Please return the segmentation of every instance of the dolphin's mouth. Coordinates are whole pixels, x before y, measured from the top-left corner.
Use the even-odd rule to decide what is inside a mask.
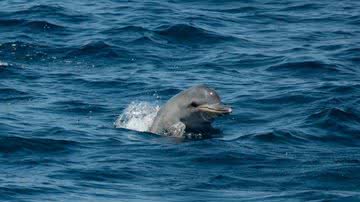
[[[208,113],[216,115],[223,115],[228,114],[232,112],[232,108],[229,107],[221,104],[219,103],[215,103],[217,104],[207,104],[199,105],[197,108],[199,111]]]

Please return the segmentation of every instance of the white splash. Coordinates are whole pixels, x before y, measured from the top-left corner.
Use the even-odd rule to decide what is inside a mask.
[[[131,102],[123,112],[117,119],[114,124],[116,128],[124,128],[137,131],[144,132],[149,131],[150,128],[158,111],[160,108],[159,106],[155,106],[147,102]]]

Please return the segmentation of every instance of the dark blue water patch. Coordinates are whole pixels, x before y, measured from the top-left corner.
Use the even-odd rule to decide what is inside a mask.
[[[273,103],[277,103],[279,107],[283,105],[292,105],[296,103],[298,105],[304,105],[312,103],[318,100],[319,96],[314,93],[305,95],[301,92],[286,92],[288,93],[280,94],[281,95],[275,94],[271,97],[265,96],[254,100],[255,103],[265,105],[273,105]]]
[[[346,49],[333,54],[334,57],[338,57],[343,59],[345,60],[349,60],[356,63],[360,61],[359,52],[360,54],[360,49],[358,48],[348,48]]]
[[[13,26],[17,26],[20,25],[24,23],[24,20],[14,19],[0,19],[1,26],[4,27],[11,26],[9,27]]]
[[[287,58],[280,56],[274,56],[263,54],[248,54],[244,53],[246,54],[235,54],[231,57],[228,56],[230,55],[226,55],[225,54],[223,58],[216,58],[217,62],[219,59],[222,63],[220,64],[228,65],[234,67],[234,70],[239,71],[239,66],[242,69],[248,68],[265,67],[270,63],[280,63],[284,62]]]
[[[280,195],[275,193],[269,193],[262,197],[263,196],[257,196],[253,197],[251,201],[267,200],[270,201],[282,201],[283,198],[295,198],[301,200],[308,201],[321,199],[324,200],[341,201],[346,200],[351,201],[355,201],[359,198],[356,196],[354,196],[354,192],[331,191],[323,190],[318,190],[314,191],[310,190],[295,190],[297,191],[286,192],[282,192]]]
[[[37,31],[47,31],[45,32],[59,31],[64,30],[64,27],[56,24],[45,21],[31,21],[15,19],[0,19],[1,27],[2,28],[7,27],[12,29],[19,26],[26,30],[34,32]]]
[[[242,161],[239,157],[231,155],[226,155],[228,156],[215,156],[210,158],[206,157],[202,157],[194,158],[192,161],[192,163],[196,164],[212,166],[221,165],[228,165],[241,164],[242,162]]]
[[[107,110],[105,106],[100,104],[90,104],[90,103],[79,100],[66,100],[62,101],[58,101],[50,103],[55,107],[51,107],[51,111],[58,113],[70,113],[86,115],[92,114],[103,113],[107,112]]]
[[[342,83],[336,84],[332,84],[330,83],[319,87],[319,90],[337,94],[344,95],[357,95],[359,92],[360,88],[360,84],[357,84],[355,81],[354,83],[350,83],[340,84]],[[338,99],[342,100],[343,98],[344,97],[339,97]],[[354,98],[356,98],[355,96]]]
[[[77,142],[73,141],[65,140],[61,140],[42,138],[27,138],[15,136],[2,136],[0,139],[1,140],[0,151],[3,154],[7,154],[11,153],[20,152],[30,153],[37,152],[41,153],[46,152],[59,152],[66,151],[69,147],[77,144]]]
[[[317,47],[320,49],[326,51],[333,51],[340,50],[344,47],[342,45],[336,44],[324,44],[326,45],[321,45]]]
[[[113,36],[118,37],[121,41],[119,42],[127,42],[133,45],[145,46],[146,45],[158,46],[166,48],[166,47],[176,45],[173,43],[192,46],[197,46],[201,44],[206,44],[210,45],[219,43],[232,42],[238,41],[244,43],[252,43],[244,39],[237,39],[232,36],[223,36],[211,31],[209,31],[194,25],[180,24],[176,24],[174,25],[170,25],[162,26],[150,29],[151,28],[147,28],[135,26],[127,26],[115,29],[109,29],[102,33]]]
[[[201,28],[190,25],[184,24],[177,24],[175,25],[158,27],[155,32],[166,39],[170,42],[183,43],[195,43],[193,42],[199,43],[212,44],[220,42],[227,41],[232,39],[232,37],[227,36],[223,36],[219,34],[208,31]]]
[[[84,182],[101,182],[112,183],[130,180],[135,180],[143,175],[148,175],[145,170],[144,173],[139,172],[142,170],[135,171],[130,168],[118,168],[114,169],[110,167],[100,167],[94,170],[81,168],[79,169],[69,169],[59,172],[61,173],[51,175],[51,177],[55,178],[56,179],[60,179],[66,177],[72,176],[72,178],[79,180],[79,183]]]
[[[254,141],[278,145],[279,144],[293,144],[298,146],[303,144],[307,144],[310,140],[307,140],[307,134],[305,134],[301,132],[295,131],[275,130],[274,131],[263,133],[245,135],[240,138],[241,140],[245,140]]]
[[[0,87],[0,101],[2,102],[17,101],[28,100],[33,98],[30,94],[25,92],[10,88],[4,88]]]
[[[266,70],[271,71],[287,71],[291,74],[305,75],[312,74],[330,73],[328,74],[340,72],[339,71],[335,65],[324,64],[324,63],[317,61],[307,61],[305,62],[287,63],[275,66],[270,67]]]
[[[99,80],[92,76],[92,77],[81,76],[81,78],[78,74],[72,73],[61,74],[57,73],[53,73],[48,76],[53,77],[54,77],[60,81],[61,82],[70,82],[72,85],[77,86],[84,86],[104,91],[109,90],[114,90],[118,89],[118,93],[122,91],[123,86],[124,88],[133,89],[137,89],[138,86],[145,85],[148,83],[144,81],[137,81],[129,82],[127,79],[123,78],[111,78]]]
[[[15,127],[9,124],[4,123],[0,123],[0,130],[6,131],[10,131]]]
[[[152,35],[147,36],[145,33],[145,36],[141,36],[137,38],[131,39],[132,40],[128,41],[128,45],[134,46],[138,46],[142,47],[147,46],[153,46],[154,49],[158,49],[160,45],[164,46],[168,45],[168,42],[165,40],[164,39],[155,37]]]
[[[65,129],[64,127],[53,125],[55,126],[49,125],[51,126],[38,128],[36,130],[36,138],[44,138],[55,137],[59,138],[63,137],[65,142],[68,141],[72,142],[74,140],[78,139],[82,139],[82,141],[84,141],[92,134],[86,133],[86,132],[82,130],[70,129]]]
[[[38,72],[28,68],[24,68],[24,66],[19,66],[19,64],[8,64],[7,66],[0,68],[0,72],[2,75],[1,79],[0,77],[0,81],[2,80],[4,81],[8,79],[12,78],[15,80],[24,81],[28,81],[30,82],[35,81],[41,78],[41,77]],[[5,85],[1,87],[7,88],[9,87]],[[25,92],[23,93],[27,93],[29,92]],[[16,90],[18,89],[13,89]],[[7,95],[10,96],[12,95]]]
[[[94,57],[108,59],[126,58],[130,57],[131,54],[127,51],[113,45],[110,45],[102,41],[97,41],[99,42],[91,42],[81,47],[74,50],[69,51],[66,55],[66,58],[86,57],[92,58]]]
[[[285,8],[280,9],[280,11],[290,12],[292,11],[296,11],[307,12],[305,11],[309,10],[313,11],[317,9],[325,7],[324,6],[324,5],[317,3],[309,3],[305,2],[307,3],[302,3],[285,7]]]
[[[348,22],[350,25],[360,25],[360,17],[357,15],[355,15],[351,17],[350,18]]]
[[[146,28],[137,26],[129,25],[130,26],[126,26],[119,28],[113,28],[100,32],[103,34],[105,34],[111,36],[122,36],[122,38],[129,38],[131,39],[136,38],[134,39],[139,38],[145,35],[147,33],[152,31]]]
[[[250,13],[248,12],[252,13],[258,10],[261,10],[257,7],[249,6],[240,6],[235,8],[215,9],[211,9],[203,8],[203,10],[222,13],[241,14],[244,13]]]
[[[356,109],[350,108],[346,109],[332,108],[330,109],[325,109],[319,112],[313,114],[309,116],[309,119],[312,120],[318,120],[322,122],[326,122],[328,120],[332,120],[336,122],[347,122],[352,123],[355,125],[359,124],[360,122],[360,118],[359,113]]]
[[[302,180],[306,179],[305,183],[313,189],[322,189],[327,190],[331,189],[344,190],[349,190],[357,191],[358,189],[355,184],[355,183],[360,177],[355,171],[359,168],[359,165],[345,166],[333,166],[329,165],[329,167],[324,169],[320,171],[316,170],[309,171],[302,174],[302,177],[300,177],[296,180]],[[346,182],[340,184],[343,184],[339,186],[339,182]]]
[[[27,22],[22,25],[25,26],[29,26],[29,27],[32,31],[36,30],[43,31],[51,32],[52,31],[59,31],[64,29],[64,27],[59,25],[54,24],[46,21],[30,21],[32,22]]]
[[[240,187],[245,188],[250,188],[256,190],[260,188],[266,187],[270,186],[270,183],[263,182],[262,180],[258,179],[249,180],[249,179],[238,177],[234,177],[224,174],[222,175],[217,175],[209,178],[207,182],[200,183],[195,186],[195,189],[208,190],[208,189],[229,190],[236,189]]]
[[[344,136],[350,138],[354,138],[358,139],[358,135],[357,135],[360,131],[359,122],[360,124],[360,118],[359,113],[356,109],[352,108],[345,109],[333,108],[325,109],[319,112],[313,114],[309,116],[308,120],[311,124],[315,124],[320,127],[327,129],[333,133],[339,133]]]
[[[13,42],[9,42],[1,44],[0,49],[1,53],[2,52],[6,54],[3,54],[3,59],[9,61],[9,62],[13,61],[14,63],[22,61],[20,62],[23,64],[28,64],[39,63],[42,61],[49,61],[53,60],[53,57],[55,57],[64,50],[61,48],[56,47],[52,48],[44,44],[38,44],[33,42],[31,43],[20,41],[15,41]]]
[[[6,200],[11,200],[24,201],[28,200],[26,198],[37,196],[43,194],[57,194],[61,193],[55,188],[50,188],[46,186],[42,186],[26,187],[15,185],[10,185],[12,186],[0,187],[0,193],[4,198]],[[19,199],[19,196],[22,196],[21,199]],[[26,196],[28,197],[23,197]]]
[[[75,11],[70,8],[66,8],[58,5],[35,5],[25,9],[13,12],[6,12],[0,13],[0,16],[8,16],[10,17],[20,19],[18,18],[29,19],[42,19],[45,17],[51,19],[57,20],[58,21],[62,21],[74,23],[79,23],[85,21],[89,19],[89,16],[85,15],[84,15],[80,12]]]
[[[158,51],[165,51],[161,49],[164,48],[169,48],[170,45],[167,40],[163,37],[157,35],[153,30],[144,28],[145,27],[129,26],[119,28],[115,29],[110,29],[103,32],[101,33],[111,36],[111,42],[122,46],[131,46],[135,48],[140,48],[140,51],[144,51],[143,47],[146,47],[146,49],[151,48]],[[134,55],[132,59],[136,58]],[[156,55],[153,56],[156,57]]]

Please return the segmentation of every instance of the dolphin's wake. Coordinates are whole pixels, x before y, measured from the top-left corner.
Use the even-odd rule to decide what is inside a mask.
[[[122,114],[121,113],[115,122],[114,121],[114,126],[117,128],[122,128],[143,132],[148,132],[160,107],[156,105],[154,105],[148,102],[131,102],[124,110]]]

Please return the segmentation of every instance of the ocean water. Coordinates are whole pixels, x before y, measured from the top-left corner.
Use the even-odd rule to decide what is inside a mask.
[[[104,0],[95,1],[1,0],[0,8],[0,201],[213,201],[360,201],[360,1],[261,0],[239,1],[216,1],[210,0],[172,1]],[[220,135],[209,139],[180,141],[147,133],[147,129],[160,106],[178,92],[196,84],[206,84],[217,90],[223,101],[234,108],[232,114],[217,120],[213,125],[221,131]]]

